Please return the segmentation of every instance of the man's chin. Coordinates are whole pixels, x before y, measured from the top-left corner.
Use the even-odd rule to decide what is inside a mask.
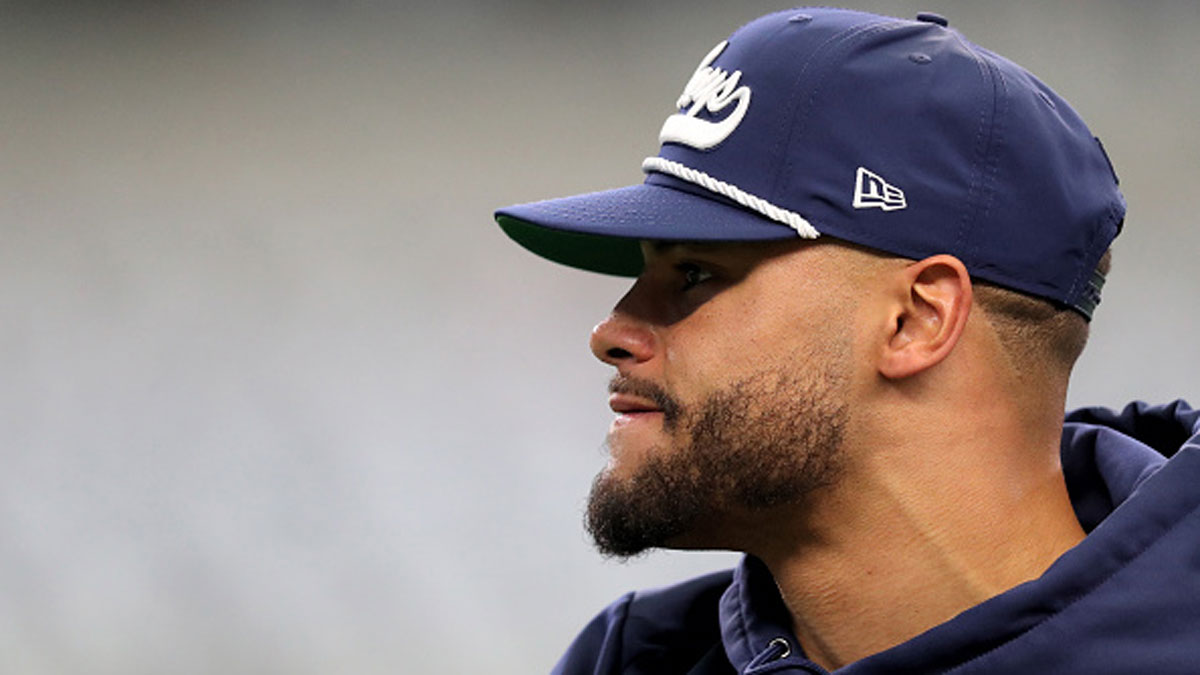
[[[643,462],[630,461],[633,457],[618,454],[611,465],[599,474],[594,481],[587,505],[585,524],[598,550],[606,556],[621,558],[635,557],[655,548],[701,547],[692,535],[693,526],[706,512],[709,500],[700,497],[694,485],[688,485],[687,471],[682,478],[680,472],[666,470],[660,458],[652,456]]]

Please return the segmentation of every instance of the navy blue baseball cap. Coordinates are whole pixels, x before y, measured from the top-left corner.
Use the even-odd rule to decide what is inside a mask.
[[[832,8],[804,8],[766,15],[745,25],[706,54],[660,130],[660,153],[643,161],[644,183],[635,186],[502,208],[494,216],[508,236],[538,255],[576,268],[635,277],[643,266],[639,241],[750,241],[829,237],[912,259],[945,253],[961,259],[973,277],[1069,306],[1090,319],[1104,280],[1094,269],[1122,226],[1126,207],[1115,174],[1099,141],[1067,103],[1025,69],[968,41],[937,15],[923,14],[913,21]]]

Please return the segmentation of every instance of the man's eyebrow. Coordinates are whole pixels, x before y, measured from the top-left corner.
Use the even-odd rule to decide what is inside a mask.
[[[684,242],[663,240],[653,240],[648,242],[653,252],[658,255],[662,255],[668,253],[673,249],[680,248]]]
[[[642,249],[644,258],[648,260],[652,258],[657,259],[669,258],[681,248],[684,242],[667,240],[644,240]]]
[[[647,242],[652,252],[656,255],[666,255],[671,253],[688,252],[698,252],[710,249],[717,248],[725,242],[719,242],[715,241],[711,242],[683,240],[648,240]]]

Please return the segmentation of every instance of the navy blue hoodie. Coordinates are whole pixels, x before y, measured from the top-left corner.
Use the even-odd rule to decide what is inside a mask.
[[[1088,536],[1058,559],[1041,577],[1008,590],[901,644],[836,670],[845,675],[913,673],[1162,674],[1200,673],[1200,412],[1180,401],[1158,408],[1135,402],[1120,413],[1093,407],[1068,414],[1063,432],[1062,465],[1075,512]],[[663,589],[628,594],[607,608],[587,625],[555,667],[553,674],[706,675],[827,672],[804,656],[790,629],[790,618],[766,566],[748,555],[736,569],[709,575]]]

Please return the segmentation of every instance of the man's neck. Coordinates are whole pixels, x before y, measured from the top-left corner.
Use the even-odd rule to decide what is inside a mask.
[[[1059,556],[1085,536],[1072,510],[1057,460],[1040,466],[1010,461],[1013,456],[995,452],[982,466],[977,455],[955,467],[957,454],[947,453],[940,461],[921,467],[927,473],[918,481],[895,453],[880,453],[846,485],[854,485],[853,493],[835,488],[826,493],[797,530],[750,550],[769,566],[793,618],[793,629],[810,658],[831,670],[904,642],[1003,591],[1040,576]],[[837,523],[824,528],[818,523]]]

